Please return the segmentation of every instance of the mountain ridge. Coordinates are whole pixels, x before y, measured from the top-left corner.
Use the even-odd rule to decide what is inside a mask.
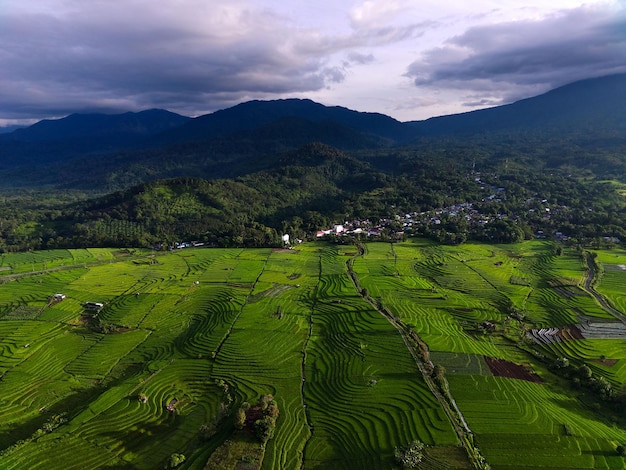
[[[200,141],[218,137],[223,137],[257,129],[268,125],[280,119],[291,118],[303,118],[316,123],[331,122],[340,123],[356,132],[364,134],[373,134],[386,138],[395,139],[408,137],[408,133],[401,122],[383,114],[377,113],[365,113],[338,106],[327,106],[308,99],[290,98],[270,101],[254,100],[242,103],[235,106],[197,117],[179,128],[164,132],[157,139],[160,143],[167,144],[194,141]]]
[[[523,160],[530,164],[556,166],[582,163],[595,171],[622,171],[626,163],[620,156],[626,148],[626,73],[575,82],[534,97],[497,107],[417,121],[401,122],[380,113],[365,113],[338,106],[326,106],[308,99],[255,100],[194,118],[185,117],[165,110],[152,110],[114,115],[71,115],[60,120],[42,121],[27,128],[0,135],[0,174],[5,185],[85,185],[89,187],[113,190],[157,178],[196,176],[207,178],[235,177],[281,163],[270,157],[313,142],[320,142],[349,152],[386,152],[391,155],[376,158],[380,169],[403,168],[394,155],[409,150],[434,154],[448,153],[459,161],[469,146],[483,154]],[[546,146],[552,148],[550,155],[537,151]],[[29,168],[28,175],[19,168]],[[590,159],[589,151],[596,155]]]
[[[74,113],[60,119],[45,119],[25,128],[18,129],[10,133],[12,140],[27,142],[50,141],[57,141],[69,138],[99,135],[109,135],[118,132],[141,135],[153,135],[162,131],[168,127],[180,125],[191,118],[161,109],[149,109],[138,112],[128,112],[117,114],[85,113]]]
[[[606,76],[578,81],[550,90],[542,94],[516,101],[510,104],[444,116],[432,117],[426,120],[407,122],[416,130],[422,134],[431,135],[439,135],[459,133],[480,133],[489,130],[498,130],[515,128],[538,129],[547,125],[566,125],[587,126],[595,120],[608,118],[613,122],[617,122],[618,126],[614,130],[626,130],[626,112],[621,105],[626,105],[626,74],[615,74]],[[535,105],[540,99],[542,103],[541,108]]]
[[[309,99],[290,98],[273,100],[253,100],[193,118],[161,109],[153,109],[115,114],[75,113],[60,119],[45,119],[27,127],[0,134],[0,140],[26,142],[56,142],[74,138],[115,137],[116,132],[132,134],[139,138],[151,137],[153,146],[206,140],[240,134],[267,126],[280,119],[300,117],[316,123],[337,123],[365,135],[374,135],[401,144],[422,136],[486,131],[520,126],[535,127],[562,119],[572,120],[585,115],[588,120],[608,115],[612,118],[624,119],[626,115],[619,103],[626,103],[626,74],[616,74],[578,81],[553,89],[545,93],[503,105],[460,113],[402,122],[382,113],[357,111],[341,106],[327,106]]]

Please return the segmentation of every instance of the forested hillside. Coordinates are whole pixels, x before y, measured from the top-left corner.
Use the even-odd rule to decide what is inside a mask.
[[[177,242],[192,241],[218,246],[280,246],[282,233],[299,239],[314,238],[316,231],[347,222],[360,229],[361,236],[371,228],[377,236],[393,239],[419,233],[445,243],[458,244],[469,239],[502,242],[511,242],[559,233],[561,238],[571,243],[597,244],[626,239],[624,203],[617,183],[592,180],[581,173],[565,173],[559,170],[539,172],[508,163],[494,162],[480,173],[452,159],[427,159],[408,151],[386,156],[385,163],[390,170],[384,172],[365,162],[372,157],[357,159],[322,144],[310,144],[296,151],[290,151],[276,157],[276,167],[230,179],[208,179],[184,177],[155,181],[88,200],[62,201],[62,197],[70,198],[74,193],[49,193],[49,203],[37,193],[5,199],[0,243],[4,251],[31,249],[88,246],[168,246]]]
[[[283,232],[302,239],[330,226],[348,222],[386,236],[419,233],[450,244],[467,240],[512,241],[540,236],[555,237],[574,243],[614,243],[625,238],[623,189],[626,182],[625,106],[626,74],[573,83],[540,96],[501,107],[418,122],[401,123],[386,116],[326,106],[307,100],[254,101],[193,119],[158,110],[112,116],[74,115],[62,120],[42,122],[0,137],[1,164],[0,173],[5,203],[0,209],[0,248],[9,251],[53,247],[166,244],[187,239],[218,245],[256,246],[280,244]]]

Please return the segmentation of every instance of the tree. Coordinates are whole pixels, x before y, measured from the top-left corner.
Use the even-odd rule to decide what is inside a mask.
[[[255,434],[260,441],[264,443],[273,437],[275,432],[275,418],[269,416],[265,416],[265,417],[256,421],[254,425]]]
[[[235,418],[235,426],[239,429],[243,429],[245,425],[246,419],[246,409],[242,406],[237,410]]]
[[[261,396],[259,403],[262,411],[268,410],[267,409],[271,401],[273,401],[273,396],[270,394]]]
[[[619,455],[623,457],[626,457],[626,444],[622,444],[617,446],[616,451],[618,454]]]
[[[183,463],[186,459],[185,455],[183,454],[177,453],[173,453],[170,457],[165,467],[167,469],[172,469],[177,467]]]
[[[279,409],[275,401],[273,399],[269,404],[267,409],[264,411],[265,415],[275,419],[278,417],[279,413]]]
[[[425,444],[417,440],[410,443],[408,446],[404,447],[399,446],[395,448],[394,454],[397,463],[403,467],[401,468],[412,469],[417,468],[424,456],[423,451]]]
[[[612,396],[612,388],[611,384],[605,377],[601,376],[596,376],[598,377],[593,377],[590,381],[591,388],[602,394],[602,398],[608,399]]]
[[[581,379],[587,380],[591,379],[593,374],[591,369],[586,365],[579,366],[578,373]]]

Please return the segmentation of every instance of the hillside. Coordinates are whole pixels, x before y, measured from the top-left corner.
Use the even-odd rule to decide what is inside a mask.
[[[197,176],[208,178],[232,178],[262,169],[261,160],[267,164],[276,154],[314,142],[320,142],[350,153],[356,158],[366,158],[381,170],[394,167],[397,155],[407,148],[430,159],[445,154],[463,165],[471,165],[466,156],[485,165],[505,159],[533,168],[552,168],[569,167],[588,169],[598,176],[625,174],[626,121],[626,75],[616,75],[573,83],[541,95],[504,106],[421,121],[402,123],[381,114],[359,112],[340,107],[325,106],[309,100],[291,99],[271,101],[252,101],[192,119],[159,110],[110,116],[100,115],[73,115],[57,121],[43,121],[27,128],[0,135],[0,172],[3,187],[36,187],[44,185],[91,188],[101,191],[120,189],[158,178]]]
[[[108,153],[134,147],[166,130],[184,124],[189,118],[164,110],[154,109],[140,112],[109,115],[103,114],[74,114],[58,120],[44,120],[25,128],[21,128],[9,133],[0,134],[0,151],[3,157],[0,163],[3,167],[18,166],[24,165],[23,157],[27,159],[28,164],[46,165],[56,161],[72,158],[87,154]]]
[[[209,140],[213,138],[246,134],[247,131],[257,131],[274,126],[275,138],[286,138],[293,134],[287,126],[282,133],[278,131],[281,123],[286,123],[290,119],[304,119],[317,125],[324,125],[332,135],[334,127],[351,130],[353,134],[360,134],[363,139],[385,139],[395,144],[410,138],[410,132],[402,123],[382,114],[360,112],[337,106],[330,107],[305,99],[286,99],[271,101],[252,101],[194,119],[179,128],[163,133],[156,141],[160,143],[176,143]],[[348,140],[355,138],[350,136]]]
[[[277,154],[255,163],[263,169],[233,178],[210,179],[183,177],[156,180],[94,198],[77,195],[75,191],[57,191],[19,192],[5,199],[5,205],[0,208],[0,249],[6,251],[45,248],[104,246],[152,246],[184,241],[198,241],[218,246],[282,246],[281,235],[285,233],[300,239],[314,238],[317,231],[345,223],[366,232],[370,229],[387,240],[408,235],[424,235],[447,244],[458,244],[468,240],[512,242],[558,232],[570,244],[607,244],[601,240],[626,239],[624,202],[615,183],[599,182],[560,172],[535,172],[512,166],[505,170],[497,166],[478,174],[450,159],[427,160],[411,153],[397,155],[390,170],[382,171],[372,165],[326,145],[317,143]]]
[[[350,220],[393,220],[420,213],[421,225],[389,223],[385,233],[394,234],[411,225],[410,232],[422,234],[447,243],[460,243],[468,239],[510,241],[558,232],[573,242],[598,245],[604,240],[626,239],[623,192],[626,181],[626,134],[619,132],[625,107],[618,107],[611,101],[623,99],[625,75],[576,83],[512,105],[415,123],[401,123],[384,116],[325,106],[304,99],[247,103],[192,120],[162,111],[107,117],[117,124],[101,128],[102,116],[86,119],[76,116],[57,122],[45,122],[7,135],[0,145],[16,143],[31,147],[80,146],[79,134],[90,145],[126,135],[134,148],[105,154],[79,152],[80,156],[44,164],[45,152],[32,158],[4,155],[1,181],[5,192],[5,203],[0,210],[0,247],[7,250],[77,246],[146,245],[184,239],[200,240],[216,244],[255,246],[280,244],[279,233],[289,230],[302,239],[321,229]],[[411,143],[398,144],[408,128],[414,132]],[[472,208],[468,215],[457,209],[461,205]],[[437,211],[426,220],[427,211]],[[56,134],[57,143],[47,140]]]
[[[600,137],[614,137],[624,143],[626,132],[626,74],[621,74],[585,80],[566,85],[538,96],[526,99],[507,105],[455,115],[437,117],[422,121],[407,123],[419,136],[445,135],[449,136],[475,134],[500,134],[505,131],[512,132],[524,132],[533,131],[547,140],[564,135],[582,140]]]

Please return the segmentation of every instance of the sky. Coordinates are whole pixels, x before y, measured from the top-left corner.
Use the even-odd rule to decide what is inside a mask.
[[[581,79],[626,72],[626,0],[402,0],[0,0],[0,125],[29,124],[45,118],[59,118],[72,113],[114,113],[160,108],[190,116],[202,115],[255,99],[308,98],[329,106],[337,105],[360,111],[383,113],[405,122],[510,103]]]

